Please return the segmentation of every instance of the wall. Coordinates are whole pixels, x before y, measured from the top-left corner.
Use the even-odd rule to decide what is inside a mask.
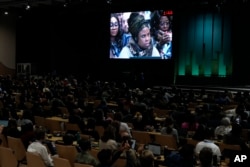
[[[13,75],[15,72],[15,71],[16,65],[15,67],[16,59],[16,37],[15,22],[15,18],[14,18],[10,16],[6,16],[2,15],[4,16],[0,16],[0,75],[4,75],[9,74]]]
[[[175,57],[172,61],[166,62],[152,61],[113,61],[108,60],[107,52],[109,38],[107,30],[109,29],[109,10],[86,9],[82,10],[70,10],[64,9],[49,11],[43,9],[25,17],[18,22],[17,35],[17,61],[23,63],[28,62],[36,65],[34,73],[47,73],[56,70],[60,73],[73,73],[82,74],[91,73],[94,77],[108,80],[126,78],[133,83],[133,76],[143,72],[149,81],[156,84],[177,84],[183,81],[190,84],[194,81],[192,77],[207,77],[204,82],[198,82],[204,84],[209,83],[209,76],[214,84],[216,84],[216,77],[224,77],[229,85],[236,78],[242,83],[247,81],[246,77],[239,77],[240,73],[244,72],[243,67],[235,64],[243,64],[247,66],[245,55],[249,53],[248,45],[240,39],[249,37],[249,33],[244,22],[247,18],[246,14],[249,8],[245,9],[239,6],[232,10],[232,5],[228,8],[218,10],[213,7],[207,9],[192,7],[194,8],[177,8],[173,11],[176,12],[174,26],[174,48],[173,53]],[[237,58],[240,57],[245,63]],[[183,75],[184,79],[179,78]]]
[[[58,9],[55,11],[51,11],[45,14],[41,11],[33,12],[33,16],[29,15],[19,20],[17,35],[18,45],[18,62],[27,63],[32,63],[32,69],[36,64],[36,69],[35,73],[47,73],[55,70],[59,73],[65,74],[70,73],[79,75],[89,73],[91,73],[93,77],[105,80],[124,80],[123,77],[127,80],[131,80],[132,76],[139,75],[142,71],[145,75],[145,78],[150,82],[160,83],[164,84],[173,82],[173,61],[161,62],[158,60],[148,61],[128,60],[124,61],[120,60],[109,60],[109,12],[104,10],[97,11],[95,10],[87,10],[89,11],[77,10]],[[126,77],[125,73],[130,73],[130,75]]]

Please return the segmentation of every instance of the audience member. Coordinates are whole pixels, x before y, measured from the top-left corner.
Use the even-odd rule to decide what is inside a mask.
[[[141,167],[154,167],[154,153],[153,155],[152,151],[148,150],[144,150],[144,152],[143,150],[140,156],[140,161]]]
[[[114,115],[114,122],[117,122],[119,126],[119,135],[124,132],[127,132],[131,137],[131,133],[129,127],[127,123],[122,121],[123,119],[123,114],[120,112],[116,112]]]
[[[100,150],[105,149],[111,149],[113,151],[118,149],[118,144],[116,140],[115,139],[115,131],[116,129],[111,125],[110,125],[106,128],[105,129],[103,135],[104,136],[101,136],[99,143],[99,148]]]
[[[81,150],[82,151],[78,153],[76,157],[75,162],[80,163],[92,165],[95,167],[98,167],[99,163],[100,164],[98,159],[97,159],[91,155],[89,151],[91,150],[91,144],[90,140],[82,139],[81,138],[78,142],[79,146]]]
[[[205,147],[207,147],[211,149],[213,153],[213,156],[214,154],[217,158],[217,162],[220,162],[220,158],[222,154],[221,153],[219,146],[214,143],[212,139],[213,135],[213,131],[207,131],[203,139],[204,140],[199,141],[196,145],[195,148],[195,152],[196,156],[198,156],[201,150]]]
[[[181,131],[183,136],[188,136],[189,134],[189,132],[195,132],[198,128],[199,124],[197,120],[196,119],[196,115],[195,113],[191,113],[191,111],[188,111],[187,114],[185,114],[184,122],[181,123]]]
[[[223,117],[221,120],[221,125],[217,126],[214,131],[214,133],[215,139],[219,139],[219,140],[223,139],[224,135],[228,134],[232,129],[231,124],[230,118],[226,117]]]
[[[20,138],[21,136],[21,132],[18,128],[17,120],[15,119],[10,119],[9,118],[7,127],[4,127],[2,131],[2,133],[7,139],[7,136],[15,137],[16,138]]]
[[[94,140],[99,141],[100,137],[99,134],[95,129],[96,124],[96,120],[93,118],[88,118],[87,121],[86,127],[83,133],[84,134],[90,135]]]
[[[35,130],[35,134],[36,140],[35,140],[31,143],[29,145],[27,149],[28,152],[35,152],[41,155],[42,158],[44,162],[48,167],[52,167],[54,166],[53,164],[53,160],[50,154],[48,153],[47,148],[43,143],[45,139],[45,134],[46,134],[44,129],[41,129],[39,128]]]
[[[171,151],[167,149],[169,148],[164,148],[164,154],[165,162],[166,166],[171,167],[194,167],[196,163],[196,159],[194,153],[194,146],[186,143],[182,143],[180,148],[176,151]]]
[[[169,135],[173,135],[176,139],[177,143],[179,143],[179,137],[178,132],[176,128],[174,128],[174,120],[169,116],[168,115],[165,119],[165,124],[162,128],[161,130],[161,134]]]
[[[240,124],[236,122],[233,122],[232,124],[232,128],[230,132],[228,134],[224,135],[223,142],[227,144],[233,144],[240,145],[243,153],[244,151],[245,153],[249,152],[249,148],[247,144],[241,137],[242,132],[242,128]]]
[[[199,166],[202,167],[213,167],[213,152],[211,148],[207,147],[203,147],[200,151],[199,155],[198,156],[199,162]]]
[[[97,155],[98,159],[100,163],[98,166],[99,167],[112,167],[112,150],[110,149],[103,149],[99,151]]]
[[[21,128],[21,135],[20,137],[26,149],[27,149],[30,143],[34,141],[35,137],[36,138],[34,129],[33,124],[29,123],[28,124],[22,125]]]
[[[115,151],[115,152],[109,149],[103,149],[98,152],[97,156],[100,163],[98,167],[112,167],[113,163],[115,163],[115,161],[117,161],[123,151],[124,148],[119,149],[121,150]]]

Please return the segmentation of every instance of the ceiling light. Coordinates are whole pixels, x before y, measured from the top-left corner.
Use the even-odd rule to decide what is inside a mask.
[[[26,10],[30,10],[31,7],[28,3],[25,8]]]

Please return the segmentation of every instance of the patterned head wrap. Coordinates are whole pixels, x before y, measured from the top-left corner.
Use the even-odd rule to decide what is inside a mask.
[[[144,16],[141,15],[137,13],[132,13],[130,16],[130,17],[128,21],[129,28],[129,32],[130,32],[134,40],[137,42],[137,40],[136,40],[140,31],[145,27],[150,27],[149,23],[145,20]]]

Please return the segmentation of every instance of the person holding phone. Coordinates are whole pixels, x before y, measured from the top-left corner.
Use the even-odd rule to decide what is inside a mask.
[[[158,50],[160,54],[163,59],[170,59],[172,56],[172,36],[171,21],[170,16],[165,14],[163,11],[156,11],[153,15],[151,21],[152,31],[154,35],[155,43],[155,45]]]

